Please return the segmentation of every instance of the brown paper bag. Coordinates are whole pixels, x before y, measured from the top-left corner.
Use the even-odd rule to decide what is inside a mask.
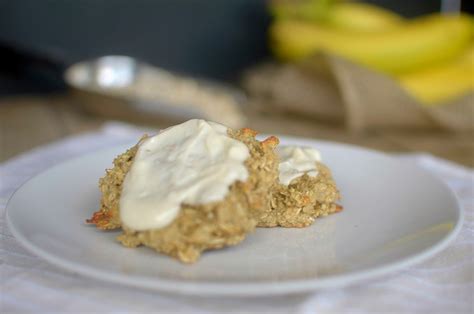
[[[399,86],[397,82],[388,76],[371,70],[339,57],[325,54],[319,54],[299,64],[274,65],[265,65],[252,70],[244,76],[244,86],[249,93],[250,99],[259,104],[267,110],[274,111],[295,112],[300,114],[330,121],[339,120],[344,120],[347,127],[354,131],[361,131],[373,129],[415,128],[432,129],[441,129],[451,131],[474,131],[474,95],[470,94],[450,103],[434,106],[426,106],[418,102]]]
[[[249,95],[251,105],[260,107],[263,110],[273,112],[285,112],[298,113],[318,119],[332,121],[342,121],[344,117],[344,109],[337,85],[329,72],[322,72],[314,73],[314,71],[292,65],[265,64],[251,70],[245,75],[243,83],[245,88]]]

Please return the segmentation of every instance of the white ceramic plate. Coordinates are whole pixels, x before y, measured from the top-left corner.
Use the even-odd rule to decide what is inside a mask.
[[[343,212],[318,220],[310,228],[296,229],[275,228],[259,229],[238,246],[205,253],[199,262],[193,265],[184,265],[171,258],[158,254],[148,248],[126,249],[114,240],[119,232],[101,232],[83,222],[98,208],[99,198],[97,182],[116,155],[125,150],[126,146],[101,151],[72,160],[52,168],[30,180],[15,193],[8,204],[7,219],[12,233],[29,250],[53,264],[84,275],[112,282],[165,291],[202,295],[257,295],[296,292],[347,285],[388,274],[427,259],[445,248],[458,232],[462,222],[461,210],[451,191],[434,177],[412,164],[405,163],[383,154],[347,145],[284,137],[281,142],[317,147],[322,153],[323,159],[332,170],[343,197]]]

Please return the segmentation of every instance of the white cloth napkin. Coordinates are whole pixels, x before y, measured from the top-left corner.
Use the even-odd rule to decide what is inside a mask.
[[[246,298],[205,298],[173,295],[119,286],[86,278],[57,268],[34,256],[19,245],[7,228],[5,218],[5,206],[13,191],[29,178],[58,162],[108,146],[122,144],[138,138],[144,132],[120,123],[107,124],[101,131],[66,139],[37,149],[0,164],[0,312],[146,312],[239,313],[257,312],[282,313],[402,312],[453,313],[472,313],[474,305],[474,240],[473,236],[474,196],[474,170],[425,154],[403,155],[399,157],[416,163],[432,172],[452,188],[460,200],[465,212],[465,222],[460,234],[452,245],[430,260],[386,278],[352,287],[305,294],[270,297]]]

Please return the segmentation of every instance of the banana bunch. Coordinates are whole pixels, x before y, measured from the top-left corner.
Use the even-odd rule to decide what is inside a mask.
[[[397,78],[402,87],[403,87],[417,99],[426,104],[433,104],[444,103],[470,93],[474,92],[474,44],[472,44],[463,55],[446,64],[434,65],[428,68],[402,75]]]
[[[318,52],[325,52],[340,56],[392,76],[406,90],[424,104],[436,104],[445,102],[474,91],[474,47],[473,43],[474,21],[472,16],[461,14],[451,15],[433,14],[412,19],[406,19],[390,11],[368,4],[356,2],[347,2],[324,0],[302,0],[294,2],[280,0],[272,3],[271,10],[275,18],[270,28],[270,43],[273,54],[283,61],[294,62],[307,58]]]
[[[388,10],[368,4],[357,2],[336,2],[333,0],[302,0],[298,1],[284,0],[275,0],[270,7],[271,14],[278,20],[289,19],[303,20],[316,23],[329,25],[334,29],[349,30],[367,32],[374,32],[388,29],[394,26],[400,25],[404,19],[399,15]]]

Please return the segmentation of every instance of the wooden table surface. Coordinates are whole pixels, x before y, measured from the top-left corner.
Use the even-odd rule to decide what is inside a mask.
[[[296,116],[286,115],[269,115],[248,110],[248,126],[264,133],[300,136],[353,144],[388,152],[426,152],[470,167],[474,167],[474,142],[472,133],[460,134],[426,131],[374,131],[369,133],[359,134],[348,133],[342,125],[331,125]],[[39,146],[69,136],[88,131],[99,129],[107,119],[87,112],[81,107],[81,100],[69,94],[57,95],[0,98],[0,162]],[[161,121],[155,127],[167,127],[170,123]]]

